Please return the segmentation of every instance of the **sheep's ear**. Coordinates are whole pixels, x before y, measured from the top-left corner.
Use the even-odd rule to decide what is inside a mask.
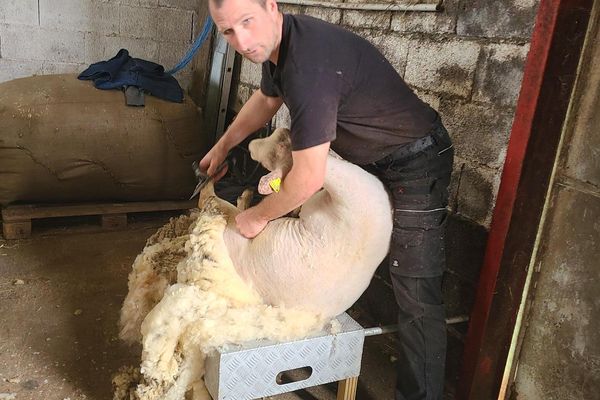
[[[289,129],[285,128],[278,128],[274,130],[271,136],[273,136],[279,142],[287,140],[289,140],[289,133],[290,133]]]

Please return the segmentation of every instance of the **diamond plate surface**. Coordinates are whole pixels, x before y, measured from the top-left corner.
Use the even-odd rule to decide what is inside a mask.
[[[340,333],[334,334],[324,331],[305,339],[283,343],[261,340],[219,352],[209,356],[206,363],[205,383],[214,400],[249,400],[278,394],[340,380],[359,375],[364,341],[364,329],[345,313],[336,318],[341,325]],[[280,372],[303,367],[312,367],[312,374],[305,380],[283,384],[278,384],[275,379]]]

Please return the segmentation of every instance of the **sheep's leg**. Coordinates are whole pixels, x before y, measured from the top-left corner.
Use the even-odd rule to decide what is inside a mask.
[[[202,376],[204,372],[204,366],[205,356],[198,351],[191,351],[188,348],[185,354],[185,359],[183,363],[178,376],[174,383],[163,397],[163,400],[182,400],[188,390],[193,389],[193,385],[198,381],[202,381]]]
[[[148,264],[144,265],[145,270],[135,263],[134,270],[130,273],[129,282],[129,290],[127,296],[122,305],[119,324],[121,329],[120,330],[119,337],[123,340],[131,343],[140,341],[141,337],[140,328],[143,320],[151,309],[158,303],[169,283],[167,278],[156,273],[156,271],[150,268]]]
[[[201,210],[206,203],[208,199],[212,197],[216,197],[216,195],[214,189],[214,181],[211,179],[210,181],[206,183],[199,193],[198,206],[199,210],[200,208]]]
[[[238,197],[237,202],[237,208],[241,211],[243,211],[249,208],[254,194],[254,191],[251,189],[245,189],[242,194]]]
[[[197,319],[197,310],[201,306],[197,292],[197,287],[180,284],[176,284],[168,288],[163,298],[148,315],[142,324],[143,345],[142,362],[142,371],[146,377],[160,381],[170,381],[178,373],[179,365],[175,357],[175,349],[182,333],[190,323]]]
[[[211,400],[212,398],[207,389],[203,378],[197,381],[193,384],[192,399],[193,400]]]
[[[240,211],[233,205],[227,201],[220,198],[215,194],[214,189],[214,182],[211,180],[204,186],[200,192],[199,196],[198,207],[201,210],[211,210],[209,209],[217,210],[224,215],[229,219],[234,218]]]

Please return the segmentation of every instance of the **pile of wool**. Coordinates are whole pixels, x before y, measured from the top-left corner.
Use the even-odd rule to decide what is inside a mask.
[[[172,220],[149,239],[145,248],[135,261],[129,277],[129,292],[122,308],[121,321],[121,338],[130,341],[141,341],[143,349],[140,370],[125,369],[112,381],[115,385],[114,400],[143,399],[183,400],[187,396],[195,400],[211,399],[203,383],[204,363],[207,355],[226,346],[263,338],[279,341],[286,341],[302,338],[322,329],[326,321],[319,315],[300,310],[272,306],[265,303],[250,282],[246,282],[237,274],[222,237],[228,223],[216,200],[210,198],[200,210]],[[138,377],[140,382],[131,382]]]

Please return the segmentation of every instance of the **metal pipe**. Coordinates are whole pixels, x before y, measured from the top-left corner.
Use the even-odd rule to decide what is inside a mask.
[[[436,4],[392,4],[370,3],[338,3],[326,1],[314,0],[278,0],[277,2],[281,4],[297,5],[302,6],[314,6],[328,8],[344,9],[370,11],[414,11],[431,12],[440,11],[442,1],[440,1]]]
[[[389,325],[385,326],[366,328],[364,329],[364,333],[365,337],[391,333],[398,331],[398,325]],[[459,315],[461,316],[451,317],[446,319],[446,324],[450,325],[465,322],[469,320],[469,316],[465,315]]]
[[[364,329],[364,333],[365,337],[368,336],[373,336],[388,333],[396,332],[398,329],[397,325],[386,325],[388,326],[377,327],[373,327]]]
[[[458,316],[452,317],[446,319],[446,324],[450,325],[455,324],[461,323],[469,321],[469,316],[467,315],[462,315]]]

